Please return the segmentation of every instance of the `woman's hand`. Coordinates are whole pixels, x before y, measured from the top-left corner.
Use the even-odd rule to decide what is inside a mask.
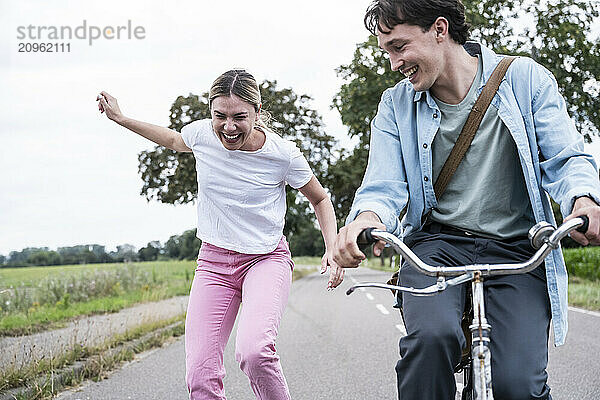
[[[343,280],[345,272],[344,269],[337,265],[333,259],[333,255],[331,251],[326,251],[322,258],[321,265],[321,274],[323,274],[327,271],[328,265],[330,268],[330,274],[328,282],[327,289],[330,290],[340,285]]]
[[[99,111],[106,114],[109,119],[118,123],[123,120],[124,117],[118,105],[117,99],[110,95],[103,90],[97,97]]]

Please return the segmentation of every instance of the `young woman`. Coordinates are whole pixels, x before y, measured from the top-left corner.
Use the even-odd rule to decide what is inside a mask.
[[[295,145],[269,130],[261,118],[261,96],[254,77],[243,70],[231,70],[217,77],[209,92],[211,119],[195,121],[185,126],[180,133],[170,129],[131,119],[122,115],[115,98],[103,91],[98,97],[100,112],[117,123],[156,143],[176,151],[193,152],[196,160],[198,187],[198,217],[197,236],[203,241],[198,258],[198,264],[191,290],[187,312],[185,336],[186,358],[186,380],[191,399],[225,399],[222,380],[224,376],[223,353],[242,301],[236,340],[236,359],[247,376],[257,399],[279,400],[291,398],[275,348],[275,341],[290,289],[293,264],[283,230],[286,207],[285,184],[298,189],[312,203],[326,246],[326,252],[322,259],[321,273],[331,266],[328,288],[338,287],[343,278],[343,270],[334,263],[331,254],[337,230],[333,207],[326,193],[312,172],[306,160]]]

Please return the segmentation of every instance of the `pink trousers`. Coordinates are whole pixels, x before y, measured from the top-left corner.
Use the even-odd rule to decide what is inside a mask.
[[[241,368],[248,377],[257,399],[268,400],[291,399],[275,347],[279,324],[288,299],[291,284],[293,264],[286,241],[283,237],[277,248],[269,254],[243,254],[203,243],[199,254],[198,263],[190,294],[185,327],[186,381],[191,400],[226,399],[222,381],[225,374],[223,354],[241,304],[236,341],[235,356]]]

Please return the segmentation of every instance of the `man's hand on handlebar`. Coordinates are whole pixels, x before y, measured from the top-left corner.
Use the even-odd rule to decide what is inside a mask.
[[[385,225],[381,223],[376,214],[371,212],[363,212],[352,222],[346,226],[341,228],[337,236],[333,253],[333,259],[340,267],[347,268],[355,268],[367,257],[359,248],[357,244],[357,237],[365,228],[375,228],[381,230],[386,230]],[[385,242],[379,241],[373,246],[373,252],[375,256],[379,256],[385,246]]]
[[[589,219],[589,226],[586,234],[574,231],[570,234],[571,238],[584,246],[589,245],[600,245],[600,207],[595,201],[588,197],[580,197],[575,201],[572,212],[570,215],[565,218],[565,221],[584,215],[587,215]]]

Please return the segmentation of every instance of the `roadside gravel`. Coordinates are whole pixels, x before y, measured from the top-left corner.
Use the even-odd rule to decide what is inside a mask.
[[[146,303],[122,310],[119,312],[80,318],[72,322],[65,328],[16,337],[0,337],[0,365],[2,370],[13,368],[19,369],[29,364],[40,360],[56,357],[71,350],[77,346],[92,347],[100,345],[115,335],[121,334],[136,328],[141,325],[169,319],[185,313],[187,306],[188,296],[180,296],[158,302]]]

